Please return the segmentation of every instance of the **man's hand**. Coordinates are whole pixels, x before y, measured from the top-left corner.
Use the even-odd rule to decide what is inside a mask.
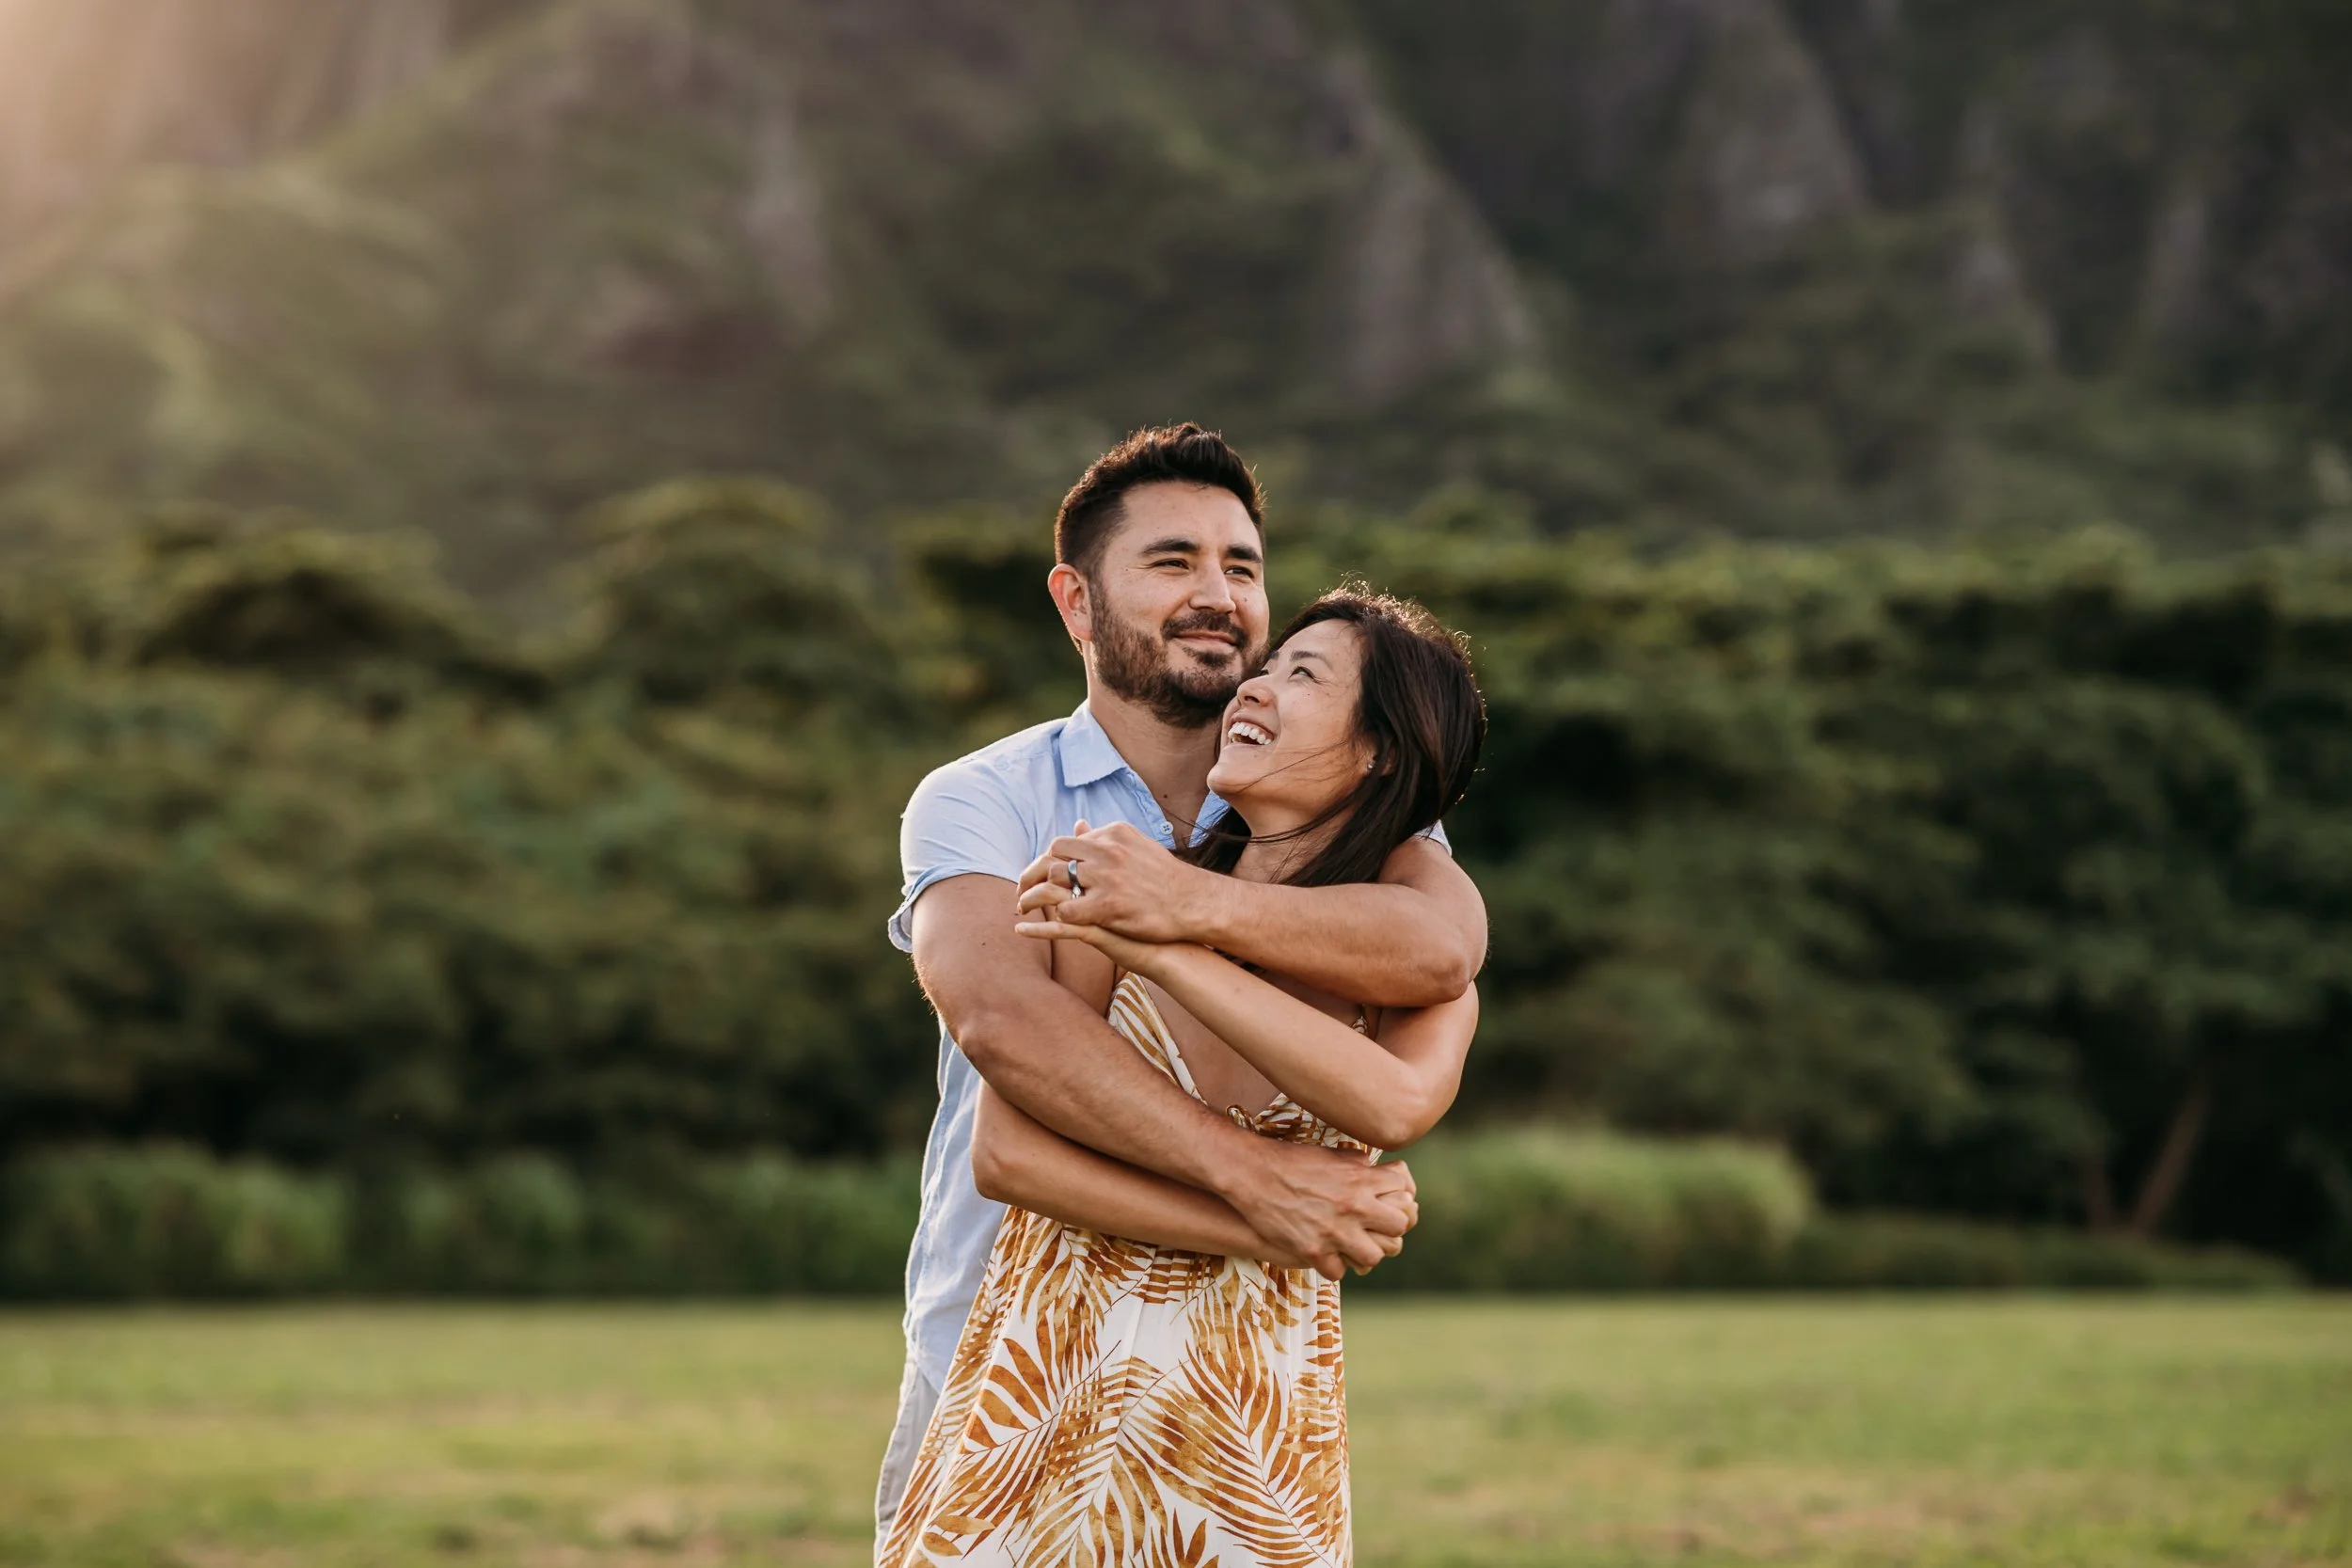
[[[1020,911],[1073,925],[1098,926],[1143,942],[1167,942],[1200,940],[1227,879],[1181,861],[1150,836],[1124,822],[1091,831],[1082,820],[1074,833],[1057,838],[1024,873],[1018,884]],[[1071,864],[1075,862],[1081,896],[1072,897]]]
[[[1402,1162],[1375,1165],[1359,1155],[1311,1146],[1263,1140],[1263,1157],[1224,1185],[1220,1195],[1269,1243],[1331,1279],[1340,1280],[1350,1268],[1362,1274],[1401,1250],[1404,1234],[1418,1222],[1419,1209],[1411,1173]]]

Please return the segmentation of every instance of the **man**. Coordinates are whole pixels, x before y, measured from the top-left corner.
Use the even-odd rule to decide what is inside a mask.
[[[1438,841],[1416,840],[1394,852],[1376,887],[1311,889],[1250,884],[1185,865],[1169,851],[1224,809],[1205,785],[1220,742],[1217,721],[1242,680],[1263,661],[1268,632],[1261,493],[1248,467],[1220,437],[1192,425],[1139,432],[1093,464],[1061,503],[1048,590],[1085,661],[1088,699],[1072,716],[1026,730],[936,770],[918,786],[902,820],[903,901],[889,926],[942,1020],[938,1110],[925,1151],[921,1220],[909,1261],[905,1330],[910,1354],[876,1504],[886,1535],[986,1263],[1003,1209],[978,1196],[971,1170],[971,1126],[980,1080],[1042,1124],[1159,1179],[1206,1191],[1232,1205],[1261,1235],[1333,1278],[1393,1254],[1417,1214],[1407,1171],[1260,1137],[1188,1097],[1050,975],[1050,945],[1016,935],[1021,891],[1046,879],[1085,890],[1055,911],[1154,941],[1196,941],[1375,1006],[1424,1007],[1460,996],[1483,961],[1486,927],[1482,900]],[[1081,841],[1080,823],[1109,831]]]

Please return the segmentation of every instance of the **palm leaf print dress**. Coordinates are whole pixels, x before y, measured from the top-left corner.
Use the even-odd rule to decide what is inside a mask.
[[[1089,1231],[1015,1208],[1008,1211],[899,1511],[876,1560],[887,1568],[950,1563],[1069,1568],[1304,1568],[1348,1563],[1351,1552],[1339,1286],[1312,1272],[1160,1247]],[[1139,977],[1120,978],[1110,1005],[1110,1024],[1195,1098],[1200,1098],[1173,1038]],[[1263,1135],[1371,1152],[1280,1095],[1256,1117],[1229,1113]]]

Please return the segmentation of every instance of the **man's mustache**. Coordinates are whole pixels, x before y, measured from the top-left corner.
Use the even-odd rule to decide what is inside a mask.
[[[1189,634],[1206,633],[1224,637],[1238,649],[1244,645],[1245,636],[1236,619],[1229,615],[1220,615],[1214,612],[1201,611],[1172,618],[1163,624],[1163,639],[1171,640]]]

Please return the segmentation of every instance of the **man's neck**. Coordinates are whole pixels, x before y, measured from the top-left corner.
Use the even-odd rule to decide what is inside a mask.
[[[1167,723],[1143,707],[1112,693],[1089,675],[1088,706],[1119,753],[1144,782],[1171,826],[1179,847],[1188,843],[1208,794],[1206,779],[1218,755],[1219,735],[1214,721],[1188,730]]]

